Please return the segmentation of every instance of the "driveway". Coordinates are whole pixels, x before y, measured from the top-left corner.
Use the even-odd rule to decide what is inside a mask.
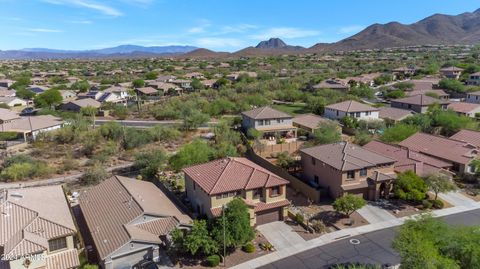
[[[257,226],[257,230],[261,232],[270,243],[274,246],[276,250],[280,250],[291,247],[297,244],[303,243],[306,241],[302,237],[295,232],[290,226],[285,223],[281,221],[277,221]]]
[[[475,201],[457,192],[449,192],[447,193],[440,193],[438,194],[439,198],[440,198],[446,201],[454,206],[469,206],[476,203]]]
[[[396,220],[396,217],[390,213],[386,210],[381,208],[380,207],[369,204],[368,204],[362,208],[356,211],[370,223],[375,223],[392,220]]]

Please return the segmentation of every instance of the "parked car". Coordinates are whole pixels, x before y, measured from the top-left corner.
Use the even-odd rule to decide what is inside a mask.
[[[32,115],[36,114],[37,110],[36,110],[32,107],[29,107],[25,108],[21,111],[20,116],[25,116]]]
[[[144,261],[140,261],[134,268],[139,269],[158,269],[157,264],[156,266],[155,262],[147,260],[142,260]]]

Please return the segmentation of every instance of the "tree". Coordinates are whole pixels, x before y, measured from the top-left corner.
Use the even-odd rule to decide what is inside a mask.
[[[391,91],[388,91],[385,95],[385,97],[392,99],[396,99],[405,97],[406,95],[404,91],[400,90],[395,90]]]
[[[83,80],[82,81],[78,81],[72,84],[70,87],[71,90],[82,92],[87,92],[90,88],[90,86],[88,82],[89,81]]]
[[[154,179],[162,169],[166,166],[167,162],[167,157],[165,153],[161,150],[150,150],[152,151],[140,153],[135,156],[134,166],[139,169],[141,174],[143,178],[148,179]]]
[[[341,122],[346,128],[355,129],[358,127],[358,119],[354,117],[350,116],[346,116],[341,119]]]
[[[205,220],[194,220],[193,225],[189,233],[184,237],[183,243],[185,250],[192,255],[196,255],[199,254],[207,256],[218,252],[218,248],[217,244],[211,237],[209,232],[207,228],[207,224]]]
[[[429,174],[425,179],[425,182],[428,187],[435,193],[435,198],[433,199],[437,200],[438,194],[438,193],[442,193],[455,190],[457,188],[456,187],[452,182],[449,177],[443,174],[439,173]]]
[[[366,201],[362,198],[352,194],[347,194],[343,196],[338,198],[334,201],[333,206],[334,210],[345,215],[349,217],[352,213],[366,205]]]
[[[383,142],[392,143],[397,143],[402,141],[414,134],[419,130],[416,126],[401,123],[386,129],[380,138]]]
[[[178,152],[170,158],[169,162],[171,167],[176,171],[180,171],[183,168],[191,165],[208,162],[214,155],[214,153],[210,146],[205,142],[201,140],[197,139],[188,144],[182,146]]]
[[[31,100],[36,94],[30,90],[27,89],[23,86],[17,89],[15,94],[16,96],[17,97],[22,99]]]
[[[158,73],[154,71],[150,71],[152,72],[148,72],[145,74],[145,78],[148,80],[153,80],[157,79],[158,75]]]
[[[194,78],[193,80],[192,78],[191,84],[192,88],[196,90],[199,90],[204,89],[204,86],[199,79]]]
[[[215,219],[215,225],[213,225],[212,234],[213,237],[219,246],[223,248],[224,216],[225,218],[225,246],[228,248],[237,248],[251,241],[255,237],[255,233],[250,224],[250,217],[247,206],[240,198],[236,198],[226,204],[224,215],[223,215]]]
[[[428,188],[424,180],[417,175],[412,170],[398,174],[394,187],[394,193],[396,197],[403,200],[416,201],[421,201],[425,199]]]
[[[465,87],[462,82],[459,81],[454,79],[448,79],[446,78],[439,81],[439,86],[440,88],[449,90],[454,92],[458,92],[460,93],[465,92]]]
[[[319,115],[322,115],[324,112],[326,101],[324,97],[314,96],[310,96],[306,101],[306,109],[312,113]]]
[[[137,79],[133,81],[132,84],[134,88],[139,88],[144,87],[145,83],[146,82],[142,79]]]
[[[54,89],[49,89],[38,95],[34,98],[34,103],[36,107],[47,108],[51,108],[61,103],[63,99],[63,98],[61,94],[58,90]]]
[[[277,155],[277,160],[276,164],[286,170],[289,170],[295,163],[295,161],[288,152],[282,152]]]
[[[94,185],[106,179],[109,175],[104,166],[103,166],[99,163],[95,163],[92,167],[88,168],[84,173],[80,181],[82,185]]]
[[[206,123],[210,118],[209,116],[196,109],[189,107],[184,107],[181,112],[181,117],[183,121],[183,126],[185,130],[190,130],[198,128],[200,125]]]
[[[341,134],[340,132],[337,124],[333,122],[328,122],[326,123],[322,123],[319,128],[314,131],[314,138],[313,140],[315,144],[327,144],[331,143],[338,142],[341,140]]]

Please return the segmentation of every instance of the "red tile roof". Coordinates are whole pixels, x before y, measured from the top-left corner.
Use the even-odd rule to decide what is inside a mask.
[[[464,129],[466,130],[461,130],[455,134],[450,137],[450,139],[452,139],[465,142],[475,146],[478,147],[480,147],[480,132],[471,130],[468,130]]]
[[[450,109],[451,109],[456,112],[463,113],[469,113],[474,110],[480,108],[480,104],[469,103],[461,102],[452,102],[454,103],[450,103],[447,108]]]
[[[347,112],[356,112],[373,111],[377,111],[380,109],[361,103],[357,102],[358,101],[356,101],[351,100],[338,103],[337,103],[326,106],[326,108]]]
[[[284,185],[288,184],[289,182],[260,166],[245,158],[239,157],[229,157],[227,158],[219,159],[206,163],[189,167],[183,170],[188,176],[206,192],[211,195],[228,192],[249,189],[253,189],[263,187],[270,187]]]
[[[272,108],[268,106],[264,106],[266,107],[261,107],[253,109],[248,111],[242,112],[242,115],[244,115],[250,118],[255,119],[267,119],[288,118],[293,118],[292,116],[288,114],[278,110]]]
[[[449,102],[447,101],[431,97],[423,94],[418,94],[420,95],[416,95],[398,99],[392,100],[392,103],[402,103],[414,105],[427,106],[437,103],[440,104],[448,104]]]

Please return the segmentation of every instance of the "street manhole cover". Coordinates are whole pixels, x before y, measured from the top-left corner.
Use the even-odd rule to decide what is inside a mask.
[[[349,242],[354,245],[356,245],[360,244],[360,240],[356,239],[350,239]]]

